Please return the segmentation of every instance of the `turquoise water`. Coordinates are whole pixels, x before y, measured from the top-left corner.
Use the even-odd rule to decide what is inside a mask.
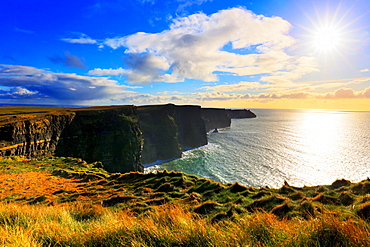
[[[242,184],[259,187],[267,185],[273,187],[281,187],[285,181],[294,186],[330,184],[337,179],[343,178],[356,182],[370,177],[370,112],[351,112],[320,110],[286,110],[254,109],[258,117],[254,119],[234,119],[230,128],[222,129],[217,133],[208,133],[209,144],[205,146],[185,152],[182,158],[158,165],[146,168],[146,171],[167,169],[184,172],[226,183],[236,181]]]

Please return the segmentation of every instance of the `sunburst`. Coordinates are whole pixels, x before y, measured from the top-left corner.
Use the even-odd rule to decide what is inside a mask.
[[[312,42],[313,47],[318,51],[324,52],[331,51],[337,49],[338,49],[339,46],[343,45],[342,35],[343,37],[343,35],[340,30],[332,26],[323,26],[321,27],[320,27],[313,33]]]
[[[314,7],[315,13],[309,13],[302,10],[303,13],[308,20],[309,24],[299,26],[307,31],[306,34],[303,34],[305,46],[312,52],[324,54],[332,54],[336,53],[341,54],[347,49],[349,50],[353,46],[349,44],[359,43],[354,38],[355,34],[360,29],[354,28],[354,24],[362,17],[360,15],[353,19],[353,9],[351,8],[345,9],[341,1],[340,1],[337,6],[332,6],[332,9],[327,6],[324,8]]]

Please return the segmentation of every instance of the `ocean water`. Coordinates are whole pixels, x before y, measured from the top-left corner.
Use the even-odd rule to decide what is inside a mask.
[[[208,133],[209,144],[183,153],[183,157],[166,163],[145,168],[146,171],[168,169],[188,173],[226,183],[236,181],[243,185],[259,187],[264,186],[279,188],[287,181],[290,185],[299,186],[306,186],[329,184],[341,178],[357,182],[370,177],[370,112],[353,112],[322,110],[292,110],[256,109],[251,111],[256,113],[258,117],[254,119],[233,119],[230,128],[220,129],[218,133]]]

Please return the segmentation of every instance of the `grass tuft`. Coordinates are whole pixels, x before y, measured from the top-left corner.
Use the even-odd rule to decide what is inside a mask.
[[[280,189],[266,187],[260,188],[246,187],[237,183],[231,184],[223,184],[183,173],[166,171],[146,174],[135,172],[123,174],[109,174],[96,164],[89,164],[79,159],[61,157],[38,160],[29,160],[16,157],[8,158],[0,157],[0,246],[222,246],[370,246],[370,212],[369,179],[354,184],[344,180],[337,180],[333,184],[298,188],[285,183]]]

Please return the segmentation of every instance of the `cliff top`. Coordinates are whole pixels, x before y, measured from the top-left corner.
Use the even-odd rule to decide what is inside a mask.
[[[82,107],[54,107],[32,106],[12,106],[0,107],[0,125],[1,125],[20,120],[28,119],[50,114],[63,114],[76,112],[83,111],[93,111],[104,110],[115,109],[125,107],[133,107],[128,105],[116,105],[114,106],[104,106]]]

